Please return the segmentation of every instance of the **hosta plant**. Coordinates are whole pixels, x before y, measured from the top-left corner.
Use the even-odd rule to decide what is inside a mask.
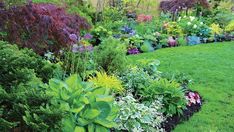
[[[154,81],[149,87],[146,87],[140,91],[140,94],[143,98],[143,100],[153,102],[158,96],[162,96],[163,97],[162,102],[164,106],[163,109],[164,113],[167,115],[182,114],[184,108],[185,110],[186,106],[186,100],[184,94],[184,92],[179,83],[178,83],[174,81],[168,81],[167,79],[163,79],[162,77],[162,79]]]
[[[115,119],[119,110],[117,106],[113,104],[114,98],[106,93],[106,89],[102,87],[94,88],[92,84],[84,82],[82,82],[80,78],[76,74],[71,76],[64,81],[54,79],[50,80],[49,84],[47,87],[47,95],[52,97],[51,103],[56,106],[60,109],[67,113],[65,118],[61,121],[63,126],[62,131],[69,132],[73,131],[82,132],[87,132],[85,131],[94,132],[108,132],[110,128],[116,127]]]
[[[118,127],[116,127],[116,129],[121,130],[125,130],[138,132],[142,132],[163,131],[163,129],[161,129],[161,124],[165,119],[163,115],[160,111],[162,108],[163,107],[161,102],[158,100],[153,101],[149,106],[145,105],[146,104],[141,103],[135,99],[131,93],[128,93],[126,96],[122,97],[120,97],[118,101],[116,101],[117,104],[120,108],[120,112],[116,121],[118,125]]]

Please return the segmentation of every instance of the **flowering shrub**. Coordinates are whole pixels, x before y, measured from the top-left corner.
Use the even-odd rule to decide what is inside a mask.
[[[190,92],[192,91],[188,92],[186,96],[185,97],[188,102],[187,105],[190,106],[193,104],[196,105],[197,104],[201,105],[201,100],[200,95],[196,92]]]
[[[135,132],[139,132],[148,131],[148,132],[153,131],[163,131],[163,129],[161,129],[161,124],[165,119],[160,111],[161,108],[162,110],[162,104],[160,101],[156,100],[150,105],[148,106],[142,103],[140,103],[135,99],[134,99],[133,95],[128,93],[127,96],[123,97],[120,97],[118,101],[116,101],[117,104],[120,108],[120,112],[116,120],[116,122],[118,125],[117,129],[120,130],[126,130]]]
[[[192,16],[185,16],[183,17],[179,17],[178,22],[181,27],[182,27],[184,34],[187,34],[189,36],[195,35],[198,36],[202,36],[201,31],[202,29],[207,28],[205,24],[196,17]]]
[[[64,9],[52,4],[34,4],[30,2],[26,5],[22,6],[17,6],[6,8],[4,12],[0,14],[0,21],[4,21],[0,25],[3,30],[7,32],[8,36],[8,41],[13,42],[17,44],[22,47],[26,47],[31,48],[37,53],[42,54],[48,51],[57,52],[61,49],[70,46],[70,44],[75,43],[79,40],[80,32],[81,30],[90,28],[90,26],[85,19],[77,15],[71,15],[66,13]]]
[[[152,16],[150,15],[141,14],[137,16],[137,22],[141,23],[144,22],[148,22],[152,21]]]

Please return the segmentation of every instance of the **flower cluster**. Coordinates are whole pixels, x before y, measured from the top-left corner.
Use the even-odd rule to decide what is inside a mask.
[[[150,22],[152,20],[152,16],[150,15],[141,14],[137,16],[137,22],[141,23],[144,22]]]
[[[129,34],[130,36],[134,36],[136,33],[137,32],[130,27],[126,26],[125,26],[121,28],[121,32],[125,34]]]
[[[139,54],[140,53],[138,49],[139,48],[134,47],[130,47],[132,48],[129,48],[127,52],[129,53],[127,54]]]
[[[93,46],[91,45],[86,45],[88,46],[85,45],[79,46],[76,44],[75,43],[72,47],[72,51],[73,53],[82,52],[88,52],[93,51]]]
[[[185,95],[187,102],[188,100],[188,106],[191,106],[192,104],[196,105],[197,104],[201,105],[201,100],[200,95],[196,92],[190,92],[192,91],[188,92],[186,96]]]

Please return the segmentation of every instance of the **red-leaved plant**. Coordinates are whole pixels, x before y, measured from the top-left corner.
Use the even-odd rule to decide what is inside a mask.
[[[72,14],[66,14],[65,9],[52,4],[36,4],[29,2],[28,4],[21,6],[15,6],[8,8],[2,6],[0,10],[0,32],[3,31],[7,33],[7,40],[13,43],[17,44],[21,47],[25,47],[33,49],[37,53],[41,55],[48,51],[57,53],[63,48],[69,47],[71,43],[72,44],[79,40],[80,32],[82,30],[86,30],[90,29],[90,26],[86,20],[78,15]]]

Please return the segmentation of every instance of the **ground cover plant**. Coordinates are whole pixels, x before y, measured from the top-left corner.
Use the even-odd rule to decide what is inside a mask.
[[[0,1],[0,113],[0,131],[44,131],[107,132],[132,131],[136,132],[153,131],[188,131],[208,129],[216,131],[233,130],[232,121],[225,122],[219,115],[231,117],[227,115],[231,109],[226,109],[227,113],[219,112],[222,103],[231,104],[223,99],[227,95],[231,99],[233,93],[225,91],[229,86],[220,83],[230,81],[232,77],[224,79],[224,73],[228,72],[222,65],[233,64],[227,58],[232,56],[232,40],[234,40],[233,11],[234,5],[231,0],[219,1],[196,0],[190,1],[185,0],[179,1],[173,0],[157,2],[157,14],[153,14],[156,10],[151,10],[154,3],[150,0],[145,1],[137,0],[119,0],[97,1],[95,6],[94,1],[76,0],[32,0],[26,1],[20,0],[16,2],[10,0]],[[227,123],[227,128],[217,123]],[[188,128],[182,124],[188,120]],[[213,74],[212,69],[216,70],[219,74]],[[219,83],[224,89],[217,89]],[[216,128],[212,128],[212,123],[217,124]],[[220,44],[216,42],[225,42],[228,44]],[[218,115],[212,116],[215,110]],[[169,48],[164,51],[160,48]],[[218,106],[214,108],[213,104],[217,104]],[[203,121],[208,127],[202,125]],[[200,120],[194,122],[194,118]],[[226,41],[231,41],[229,45]],[[206,85],[208,89],[203,89]],[[194,114],[202,110],[199,114]],[[217,85],[213,86],[214,81]]]

